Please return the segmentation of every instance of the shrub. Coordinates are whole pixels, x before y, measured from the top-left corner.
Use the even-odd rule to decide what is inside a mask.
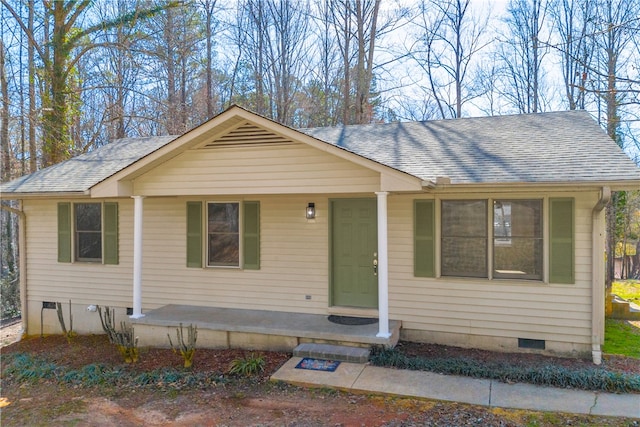
[[[251,376],[263,371],[265,367],[266,362],[264,356],[255,354],[256,353],[250,353],[249,355],[242,358],[238,358],[232,361],[229,372],[230,374],[234,374],[246,376]]]
[[[499,380],[505,382],[524,382],[538,385],[567,388],[572,388],[622,393],[633,392],[640,392],[640,375],[634,374],[625,374],[610,372],[600,368],[574,370],[559,366],[551,365],[528,367],[511,366],[500,364],[485,363],[470,359],[460,358],[451,358],[447,359],[437,358],[410,357],[395,349],[374,348],[370,359],[371,363],[377,366],[386,366],[404,369],[430,371],[438,373]]]
[[[138,343],[138,338],[134,336],[134,331],[133,327],[128,326],[125,322],[121,322],[120,331],[116,331],[115,326],[115,311],[106,305],[104,313],[101,306],[97,307],[102,327],[109,339],[110,343],[115,344],[125,363],[133,363],[137,362],[139,356]]]
[[[214,386],[225,382],[225,378],[221,374],[215,375],[208,373],[196,373],[166,369],[138,373],[125,369],[109,367],[101,364],[90,364],[78,369],[73,369],[48,362],[43,359],[34,357],[29,354],[18,353],[3,357],[3,379],[18,382],[36,382],[40,380],[52,380],[80,387],[85,387],[107,385],[135,388],[149,386],[156,388],[175,390],[186,388]]]
[[[183,358],[185,368],[191,368],[192,366],[195,350],[197,338],[197,326],[190,324],[187,329],[187,339],[185,340],[182,323],[181,322],[178,329],[176,329],[177,341],[175,347],[169,334],[167,334],[171,348],[176,354],[179,353]]]

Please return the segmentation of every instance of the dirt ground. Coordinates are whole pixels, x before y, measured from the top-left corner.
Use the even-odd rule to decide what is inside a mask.
[[[213,381],[192,387],[176,389],[163,384],[123,387],[107,384],[95,386],[77,386],[51,380],[17,381],[5,375],[3,362],[2,389],[0,400],[0,426],[68,425],[104,427],[109,426],[385,426],[562,426],[568,425],[640,426],[639,420],[513,410],[398,397],[353,394],[327,389],[305,389],[269,381],[269,376],[291,356],[286,353],[262,352],[267,362],[264,373],[248,379],[230,377],[228,370],[232,361],[249,353],[241,350],[214,350],[196,349],[193,372],[210,373],[213,379],[222,375],[231,379],[226,382]],[[138,363],[125,366],[115,348],[101,335],[75,337],[70,345],[62,336],[39,337],[13,342],[20,325],[1,329],[2,359],[13,353],[28,353],[58,365],[78,369],[93,362],[137,373],[167,368],[181,369],[181,358],[168,349],[143,349]],[[418,352],[423,355],[461,354],[482,359],[522,357],[441,346],[404,344],[406,352]],[[640,372],[640,362],[613,361],[612,369]],[[536,355],[526,355],[525,363],[536,363]],[[589,363],[561,358],[562,363],[573,364]]]

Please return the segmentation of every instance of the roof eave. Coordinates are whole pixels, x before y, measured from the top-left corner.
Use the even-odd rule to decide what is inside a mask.
[[[0,199],[5,200],[15,200],[38,199],[65,198],[85,198],[90,197],[88,190],[84,191],[71,191],[57,192],[53,191],[45,192],[2,192]]]
[[[512,191],[515,189],[530,191],[552,190],[556,191],[566,189],[570,190],[579,189],[585,191],[590,191],[604,187],[608,187],[613,191],[631,191],[640,189],[640,179],[636,180],[591,181],[532,182],[499,182],[489,183],[485,182],[481,183],[447,183],[428,181],[423,181],[423,189],[433,191],[467,190],[506,191]]]

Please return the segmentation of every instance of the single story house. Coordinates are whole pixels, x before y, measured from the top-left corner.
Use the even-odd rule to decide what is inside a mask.
[[[360,343],[394,345],[398,339],[512,351],[536,349],[557,354],[590,356],[598,364],[604,335],[604,271],[605,207],[612,191],[640,188],[640,170],[584,111],[576,111],[432,121],[361,125],[295,130],[235,106],[183,135],[118,140],[93,151],[1,185],[2,199],[19,199],[22,287],[24,325],[28,334],[61,333],[52,302],[70,303],[74,328],[79,333],[102,332],[95,305],[115,307],[117,316],[132,321],[142,344],[160,345],[177,322],[199,325],[198,346],[228,345],[283,348],[305,340],[349,342],[341,332],[333,339],[311,333],[311,323],[326,321],[327,315],[378,319]],[[339,326],[361,331],[363,326]]]

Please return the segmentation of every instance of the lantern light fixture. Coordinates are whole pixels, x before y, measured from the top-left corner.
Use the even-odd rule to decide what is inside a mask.
[[[306,219],[315,219],[316,213],[315,207],[315,203],[311,202],[309,202],[307,207],[306,210]]]

